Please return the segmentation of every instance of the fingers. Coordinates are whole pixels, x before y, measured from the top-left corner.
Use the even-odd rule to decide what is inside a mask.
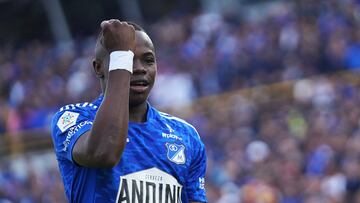
[[[109,21],[105,20],[107,21],[102,21],[100,27],[101,25],[101,27],[103,30],[105,26],[109,24]]]
[[[133,50],[135,46],[135,31],[134,27],[130,25],[126,22],[121,22],[120,20],[114,19],[110,19],[112,20],[108,20],[102,21],[100,25],[102,30],[103,43],[105,48],[110,51],[115,50]]]
[[[128,25],[127,22],[121,21],[117,19],[109,19],[111,20],[106,20],[101,22],[101,25],[100,25],[102,29],[103,29],[109,26],[110,24],[115,25]]]
[[[131,24],[130,26],[127,22],[118,20],[119,19],[112,19],[108,20],[102,21],[100,25],[103,33],[104,34],[112,31],[109,30],[112,30],[116,29],[120,27],[123,29],[128,30],[130,29],[135,31],[135,29]]]

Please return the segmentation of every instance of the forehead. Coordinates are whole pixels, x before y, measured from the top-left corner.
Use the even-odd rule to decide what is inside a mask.
[[[150,38],[145,32],[141,31],[136,31],[136,50],[134,51],[148,51],[150,50],[154,52],[154,47],[152,42]]]

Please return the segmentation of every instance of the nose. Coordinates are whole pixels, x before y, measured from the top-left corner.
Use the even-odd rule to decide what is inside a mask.
[[[146,74],[146,69],[142,63],[139,59],[134,59],[133,66],[133,74]]]

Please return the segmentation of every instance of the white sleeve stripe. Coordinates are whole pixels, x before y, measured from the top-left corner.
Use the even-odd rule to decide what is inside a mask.
[[[184,120],[170,115],[162,112],[159,112],[160,115],[169,119],[175,120],[187,125],[194,129],[198,136],[200,137],[199,134],[194,126]]]
[[[88,106],[93,108],[96,109],[99,107],[91,103],[87,102],[84,103],[69,104],[65,106],[64,106],[59,109],[59,112],[63,112],[62,111],[71,109],[73,110],[77,108],[75,107],[84,107]]]

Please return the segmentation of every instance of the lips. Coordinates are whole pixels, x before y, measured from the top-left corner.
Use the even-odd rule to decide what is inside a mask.
[[[140,80],[132,80],[130,83],[130,90],[137,93],[144,93],[149,87],[149,83],[148,81],[143,79],[138,79]]]

